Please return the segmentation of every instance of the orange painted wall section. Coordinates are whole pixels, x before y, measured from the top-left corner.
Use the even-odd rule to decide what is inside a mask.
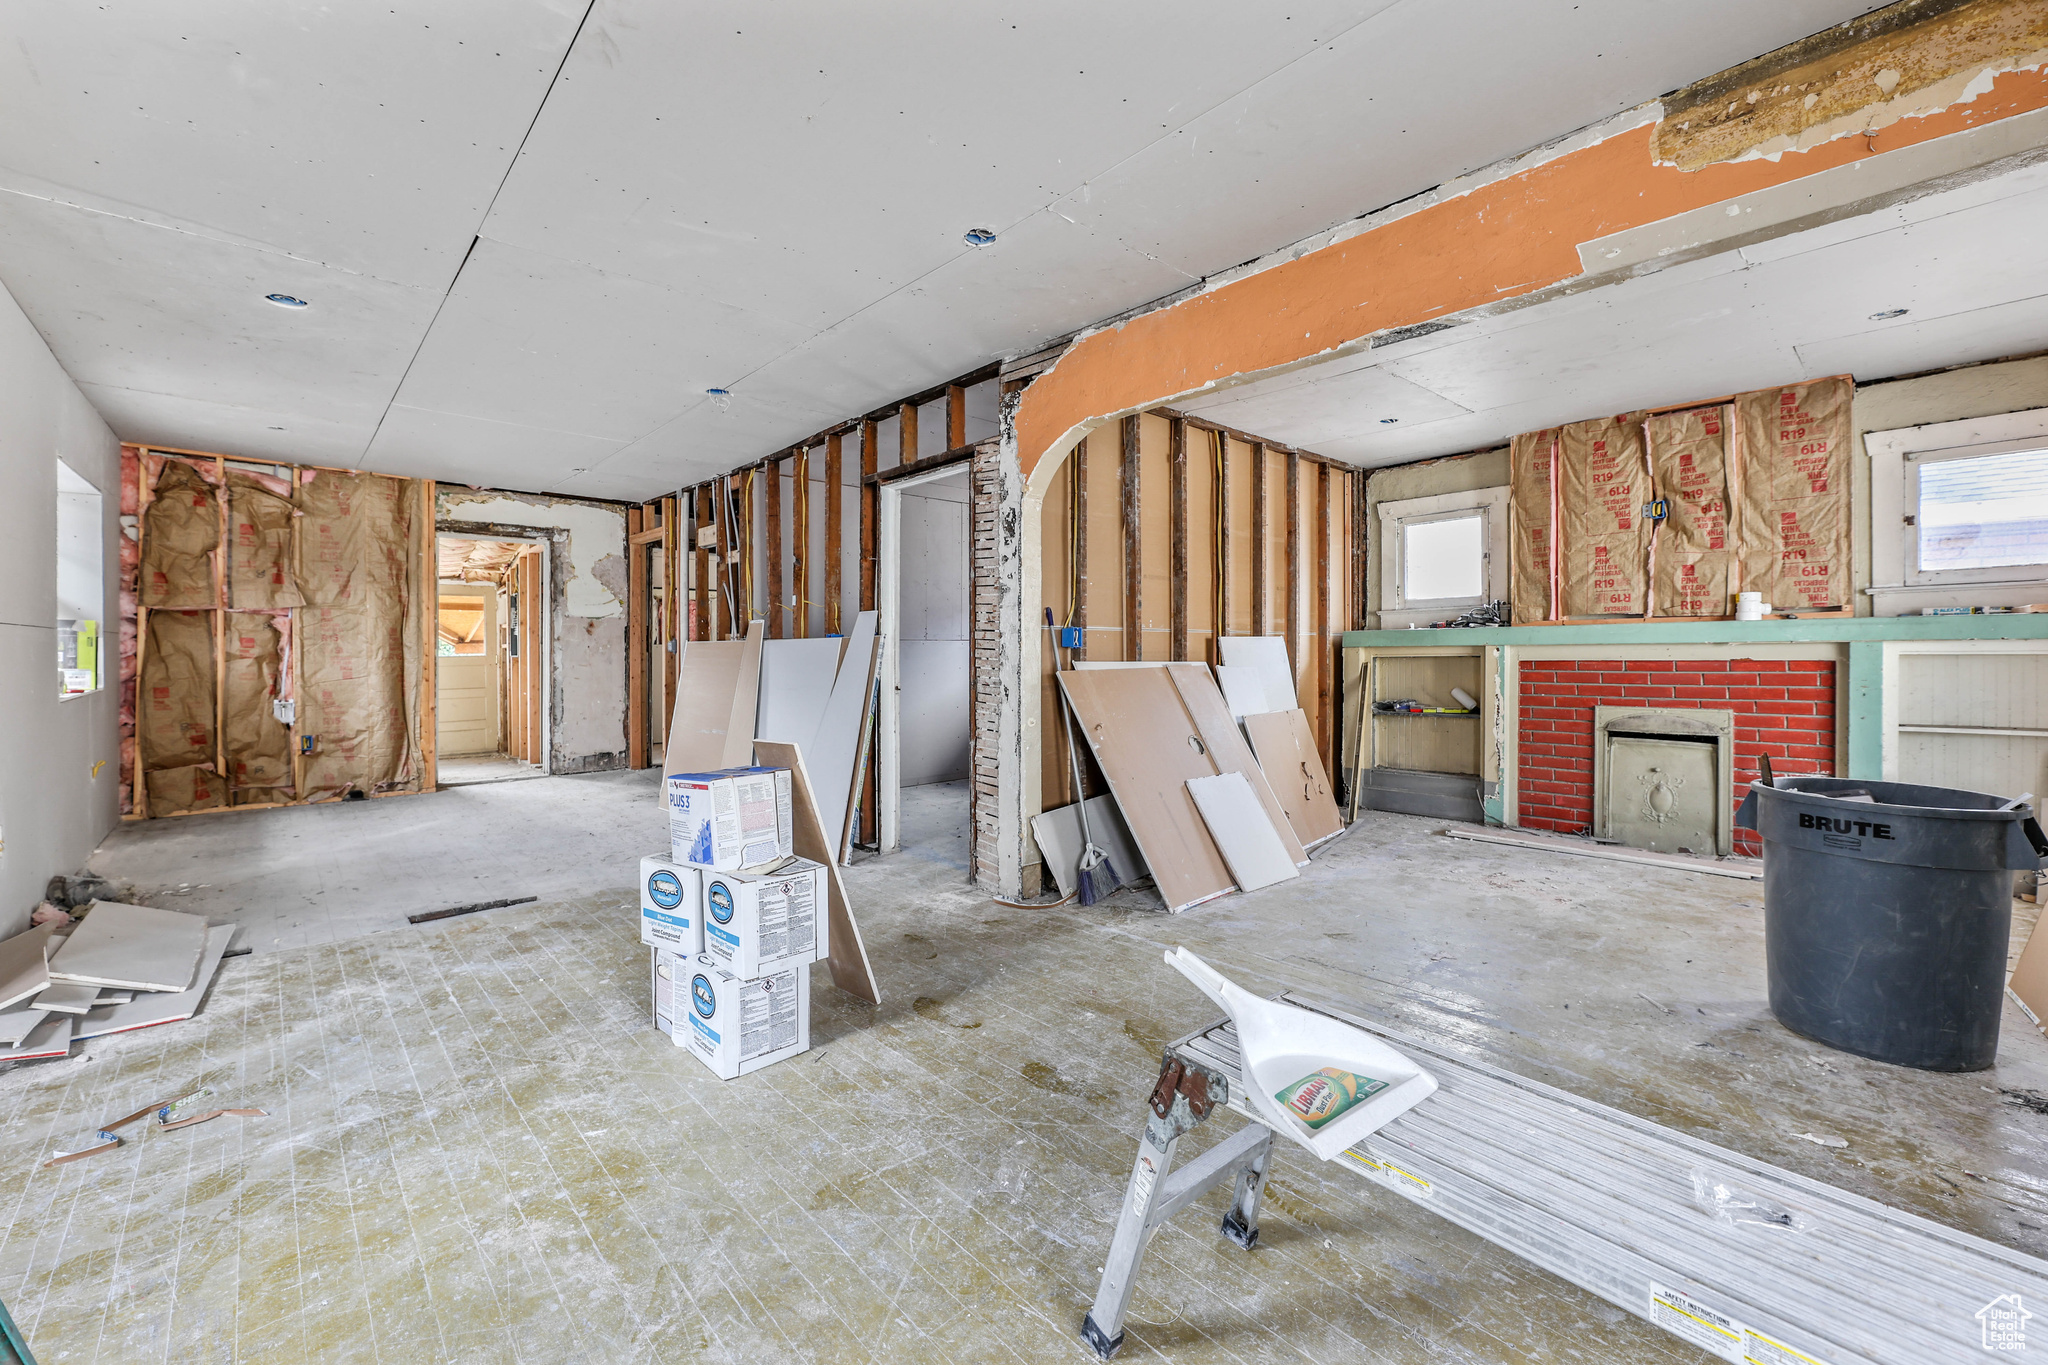
[[[1901,148],[2048,106],[2048,72],[2006,72],[1976,101],[1887,126],[1874,139],[1847,137],[1777,159],[1722,163],[1689,172],[1653,162],[1648,124],[1257,274],[1084,338],[1026,390],[1016,418],[1021,464],[1026,475],[1081,422],[1155,404],[1215,380],[1294,363],[1372,333],[1426,321],[1549,287],[1580,274],[1579,244]]]

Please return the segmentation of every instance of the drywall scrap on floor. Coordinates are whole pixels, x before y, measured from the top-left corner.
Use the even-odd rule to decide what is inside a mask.
[[[1078,862],[1088,841],[1106,853],[1122,884],[1127,885],[1151,874],[1113,797],[1101,794],[1085,802],[1089,837],[1084,841],[1080,804],[1074,803],[1033,816],[1030,826],[1046,867],[1050,870],[1063,897],[1075,895],[1078,884]]]
[[[52,925],[40,925],[0,942],[0,1009],[9,1008],[36,995],[51,983],[47,963],[48,944],[52,934]]]
[[[182,991],[190,986],[206,947],[207,922],[201,917],[150,907],[111,902],[94,902],[76,928],[50,955],[49,973],[53,981],[152,991]]]

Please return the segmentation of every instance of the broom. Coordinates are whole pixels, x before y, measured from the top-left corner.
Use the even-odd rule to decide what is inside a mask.
[[[1121,886],[1121,879],[1105,851],[1093,842],[1087,811],[1074,727],[1076,722],[1062,689],[1061,699],[1071,771],[1084,847],[1077,864],[1077,887],[1080,903],[1090,907]],[[1051,608],[1047,608],[1045,613],[1048,632],[1054,629]],[[1058,647],[1055,635],[1054,657],[1057,670]]]

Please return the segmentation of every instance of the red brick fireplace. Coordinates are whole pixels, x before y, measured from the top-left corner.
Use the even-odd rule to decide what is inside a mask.
[[[1594,708],[1601,705],[1715,709],[1734,712],[1734,790],[1738,801],[1757,772],[1758,755],[1768,754],[1777,773],[1834,773],[1835,685],[1833,662],[1777,659],[1700,659],[1696,660],[1525,660],[1520,664],[1518,794],[1519,823],[1526,827],[1576,833],[1590,829],[1594,821]],[[1761,851],[1749,831],[1735,831],[1735,852],[1754,855]]]

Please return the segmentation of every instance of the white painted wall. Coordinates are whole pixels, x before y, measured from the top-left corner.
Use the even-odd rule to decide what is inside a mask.
[[[971,714],[968,663],[969,581],[967,478],[965,474],[906,488],[902,496],[900,679],[902,786],[912,786],[963,779],[968,775]]]
[[[116,437],[67,376],[9,294],[0,289],[0,736],[0,936],[20,932],[51,874],[76,872],[118,819],[119,760],[117,626],[106,635],[105,686],[97,693],[60,701],[57,685],[54,623],[57,616],[57,459],[101,491],[103,568],[98,613],[103,624],[118,622],[119,447]]]

